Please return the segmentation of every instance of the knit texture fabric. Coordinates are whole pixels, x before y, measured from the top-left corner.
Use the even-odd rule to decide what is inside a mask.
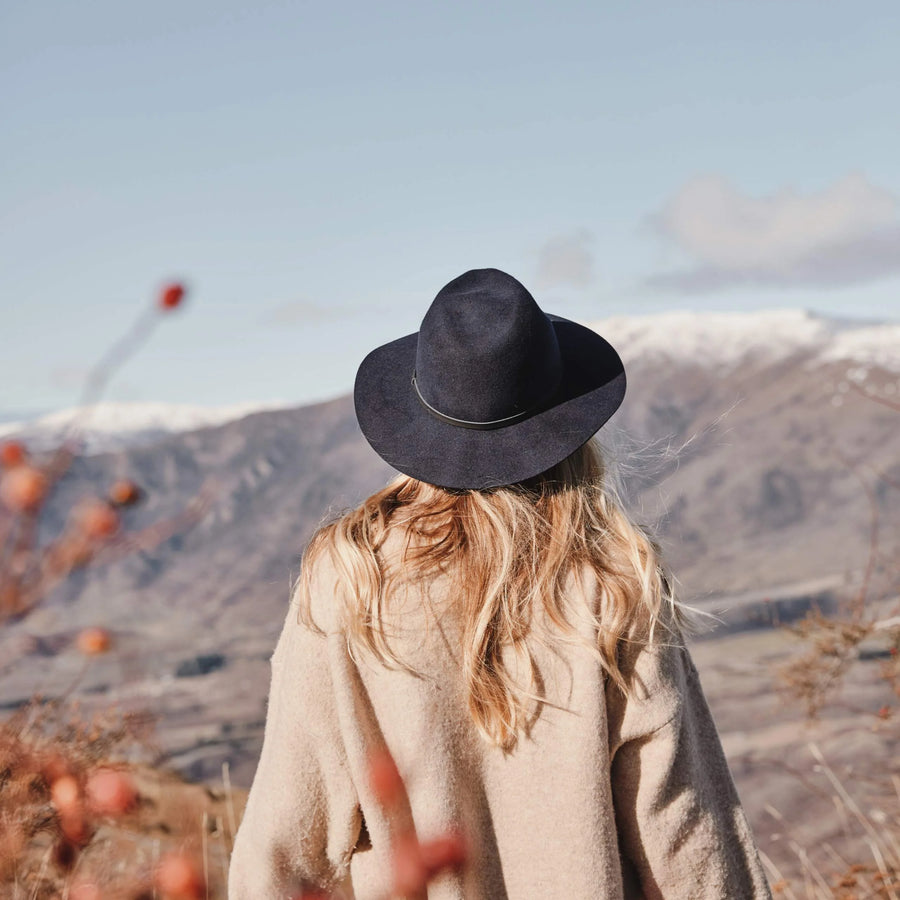
[[[312,574],[314,618],[325,636],[300,625],[292,602],[271,662],[272,674],[263,749],[231,857],[229,900],[286,899],[302,889],[330,889],[343,898],[383,900],[391,882],[391,839],[400,826],[413,826],[422,841],[458,827],[468,836],[472,857],[462,873],[445,875],[429,887],[428,900],[546,900],[550,898],[621,900],[763,900],[772,896],[694,664],[684,641],[660,629],[653,645],[623,644],[619,664],[636,675],[635,694],[629,701],[604,673],[595,655],[575,641],[533,641],[546,701],[529,735],[507,754],[483,741],[472,723],[461,677],[462,625],[445,579],[401,589],[390,598],[388,630],[392,646],[416,674],[350,656],[334,599],[334,570],[323,559]],[[366,781],[369,753],[387,747],[405,780],[406,796],[399,812],[385,816]],[[572,577],[573,611],[590,585]],[[583,634],[590,639],[590,624],[584,619]]]

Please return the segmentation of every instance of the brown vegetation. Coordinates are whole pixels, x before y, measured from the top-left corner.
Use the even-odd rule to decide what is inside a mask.
[[[227,765],[223,768],[223,792],[187,783],[167,769],[150,741],[152,718],[106,714],[85,715],[76,704],[35,698],[0,725],[0,889],[30,900],[61,897],[76,900],[107,898],[189,900],[225,896],[228,861],[245,795],[231,790]],[[34,459],[20,441],[0,442],[0,624],[27,616],[66,576],[90,564],[100,564],[136,550],[150,548],[201,518],[212,497],[207,488],[191,500],[181,515],[137,532],[126,531],[122,513],[142,499],[144,491],[131,480],[115,480],[104,497],[85,497],[71,509],[64,531],[48,544],[38,544],[38,520],[50,494],[74,458],[80,429],[113,370],[148,334],[157,316],[183,305],[185,286],[174,282],[161,288],[155,303],[90,374],[79,411],[60,446],[45,460]],[[396,894],[421,895],[427,883],[443,871],[463,865],[466,848],[454,833],[421,845],[413,834],[398,836],[395,864]],[[405,790],[394,765],[386,754],[373,761],[373,787],[381,803],[390,808]],[[100,624],[81,630],[74,643],[86,659],[114,651],[113,635]]]
[[[879,674],[900,702],[900,543],[897,535],[887,537],[894,542],[887,548],[880,532],[877,483],[885,490],[900,490],[900,485],[881,471],[867,474],[844,458],[870,502],[869,551],[861,586],[836,615],[829,617],[816,608],[790,629],[801,641],[803,649],[776,669],[776,681],[787,697],[803,705],[808,720],[815,720],[829,704],[835,702],[841,687],[853,667],[868,653],[880,657]],[[814,760],[813,775],[825,778],[837,814],[842,819],[850,855],[828,844],[814,849],[791,843],[801,865],[804,883],[802,896],[816,900],[877,898],[900,900],[900,772],[865,773],[864,785],[872,812],[868,813],[828,763],[817,745],[812,742],[808,747]],[[897,739],[900,703],[881,705],[873,714]],[[799,895],[767,857],[774,892],[793,900]],[[897,403],[853,385],[867,399],[900,411]]]
[[[201,898],[210,890],[223,890],[228,851],[224,814],[216,807],[217,797],[201,789],[206,798],[189,795],[190,788],[159,767],[133,762],[137,748],[150,752],[145,722],[132,717],[83,716],[77,706],[36,699],[15,713],[0,727],[0,883],[22,898],[63,897],[85,900],[100,896]],[[47,544],[39,544],[37,525],[46,501],[75,456],[80,429],[115,367],[150,333],[159,311],[175,310],[186,296],[184,286],[175,283],[164,286],[153,305],[89,375],[79,412],[59,447],[45,459],[33,459],[25,446],[15,440],[0,444],[0,623],[25,617],[63,580],[75,570],[154,545],[197,520],[209,503],[208,491],[190,500],[181,516],[135,533],[123,528],[122,511],[142,498],[139,486],[125,479],[114,482],[105,497],[86,497],[73,507],[61,534]],[[83,630],[75,641],[86,659],[113,650],[112,635],[100,625]],[[221,838],[222,877],[210,871],[209,835]],[[196,878],[176,877],[178,869],[196,871]],[[235,822],[233,799],[228,796],[229,822]],[[178,797],[186,808],[179,812],[171,802]]]

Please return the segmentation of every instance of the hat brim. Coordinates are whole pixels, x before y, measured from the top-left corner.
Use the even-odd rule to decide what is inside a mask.
[[[520,482],[544,472],[582,446],[608,421],[622,403],[626,389],[625,371],[618,353],[603,337],[581,325],[558,316],[548,315],[555,329],[563,364],[562,382],[550,406],[508,426],[486,430],[459,427],[436,418],[422,405],[411,382],[415,368],[418,333],[407,335],[373,350],[360,365],[354,387],[355,410],[361,431],[376,453],[398,471],[430,484],[451,489],[486,489]]]

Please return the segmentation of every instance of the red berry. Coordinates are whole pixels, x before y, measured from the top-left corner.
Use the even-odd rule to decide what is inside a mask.
[[[0,498],[13,511],[20,512],[33,510],[39,506],[45,497],[47,488],[47,480],[41,471],[29,465],[18,465],[4,473],[0,481]]]
[[[77,781],[72,775],[64,775],[53,782],[51,786],[51,800],[53,804],[60,812],[65,813],[71,811],[78,806],[80,799],[80,789]]]
[[[137,799],[137,793],[132,781],[127,775],[112,769],[99,769],[90,776],[86,785],[86,793],[91,809],[96,813],[101,815],[116,816],[126,813],[133,807]]]
[[[178,282],[174,282],[164,286],[160,293],[158,302],[160,307],[164,310],[168,310],[176,308],[182,303],[186,290],[184,285]]]
[[[108,498],[111,503],[116,506],[130,506],[135,504],[141,499],[142,493],[138,485],[134,482],[129,480],[124,479],[115,482],[111,487],[109,491]]]
[[[192,858],[183,853],[177,852],[171,852],[160,860],[156,873],[155,882],[157,887],[164,897],[174,900],[200,900],[205,894],[205,883],[199,867]]]
[[[84,629],[80,632],[77,638],[77,646],[80,652],[87,656],[101,655],[109,651],[112,644],[112,636],[108,630],[98,627],[92,627]]]
[[[119,527],[119,516],[108,503],[102,500],[90,500],[81,506],[78,511],[77,520],[81,529],[88,537],[100,539],[109,537],[116,533]]]
[[[19,465],[25,461],[27,455],[24,445],[14,439],[0,443],[0,466],[7,468]]]
[[[464,865],[467,855],[466,843],[461,835],[454,833],[449,833],[421,845],[421,853],[424,864],[431,877],[446,869],[459,869]]]

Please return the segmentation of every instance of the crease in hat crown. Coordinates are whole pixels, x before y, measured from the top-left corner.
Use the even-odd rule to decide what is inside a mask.
[[[474,269],[461,274],[439,291],[425,315],[418,336],[412,386],[428,412],[462,427],[498,427],[516,422],[543,408],[554,396],[562,378],[562,358],[553,325],[524,286],[517,279],[497,269]]]

